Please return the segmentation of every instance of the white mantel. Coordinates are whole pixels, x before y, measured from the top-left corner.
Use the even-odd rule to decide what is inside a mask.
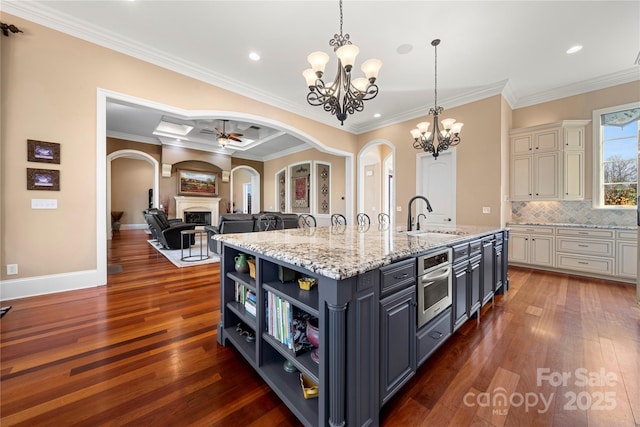
[[[184,221],[184,212],[195,211],[211,211],[211,225],[217,225],[219,213],[219,203],[221,199],[216,197],[200,197],[176,196],[174,198],[176,202],[176,218],[182,218]]]

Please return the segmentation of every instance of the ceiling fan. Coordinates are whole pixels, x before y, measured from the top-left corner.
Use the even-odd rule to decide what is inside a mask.
[[[229,141],[233,141],[242,142],[238,137],[244,136],[243,134],[237,133],[232,133],[226,134],[226,122],[229,120],[223,120],[223,129],[215,128],[215,129],[219,134],[217,140],[221,147],[225,147],[229,142]]]

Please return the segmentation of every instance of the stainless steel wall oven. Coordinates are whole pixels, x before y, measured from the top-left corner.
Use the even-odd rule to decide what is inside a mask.
[[[441,312],[452,304],[452,256],[451,249],[447,248],[418,257],[417,274],[417,302],[418,306],[417,319],[417,326],[420,327],[427,323]]]

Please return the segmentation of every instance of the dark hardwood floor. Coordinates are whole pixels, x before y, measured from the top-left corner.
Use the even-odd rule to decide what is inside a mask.
[[[150,246],[143,231],[120,231],[108,245],[109,265],[121,266],[122,272],[109,275],[107,286],[3,302],[13,308],[0,320],[0,426],[185,426],[296,426],[299,422],[232,347],[221,347],[216,341],[219,312],[219,264],[178,269]],[[482,311],[480,325],[472,318],[422,366],[406,386],[381,410],[381,426],[639,426],[640,422],[640,309],[635,301],[635,287],[619,283],[523,269],[510,268],[511,290]]]

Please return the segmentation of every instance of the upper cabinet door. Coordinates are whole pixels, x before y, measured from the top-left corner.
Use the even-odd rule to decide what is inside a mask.
[[[559,141],[560,137],[560,128],[554,128],[534,133],[534,152],[555,151],[559,149],[560,145]]]
[[[532,151],[532,147],[533,135],[531,134],[522,134],[524,135],[519,135],[511,137],[511,154],[513,155],[530,153]]]

